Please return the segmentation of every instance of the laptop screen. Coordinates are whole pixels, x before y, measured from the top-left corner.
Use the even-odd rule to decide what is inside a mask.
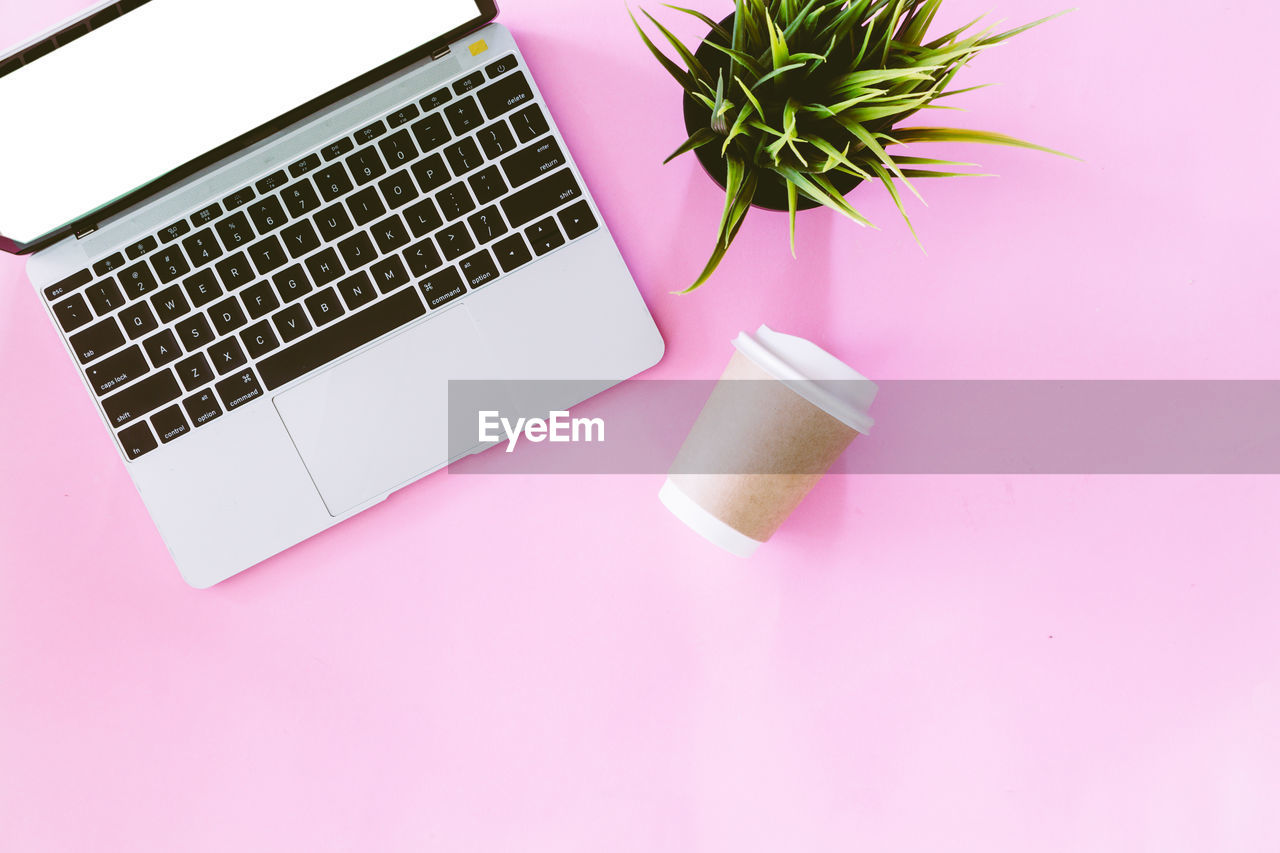
[[[0,235],[22,244],[31,242],[370,71],[481,17],[477,0],[353,0],[331,3],[305,3],[292,0],[152,0],[36,59],[27,50],[25,64],[0,77],[0,110],[7,126],[0,136]]]

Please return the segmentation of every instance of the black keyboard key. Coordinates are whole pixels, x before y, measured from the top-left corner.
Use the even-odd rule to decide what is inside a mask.
[[[479,149],[473,139],[467,138],[445,149],[445,154],[455,175],[460,176],[467,172],[480,166],[483,162],[483,158]]]
[[[376,298],[377,293],[367,272],[362,271],[345,279],[336,286],[349,310],[354,311]]]
[[[64,332],[69,333],[89,322],[93,316],[89,308],[81,294],[74,294],[69,298],[53,306],[53,312]]]
[[[384,294],[388,293],[408,283],[410,278],[400,257],[393,255],[381,260],[371,268],[371,274],[380,291]]]
[[[264,235],[283,225],[286,221],[285,211],[279,199],[274,196],[269,196],[251,205],[247,210],[259,235]]]
[[[454,220],[475,209],[476,205],[472,199],[464,183],[460,182],[452,185],[441,191],[435,198],[440,211],[448,221]]]
[[[430,239],[425,239],[407,249],[403,252],[410,274],[415,278],[419,278],[440,266],[443,262],[436,248]]]
[[[501,162],[501,166],[512,188],[518,187],[552,171],[566,163],[566,159],[555,139],[550,136],[507,157]]]
[[[103,360],[85,370],[86,376],[96,395],[100,396],[119,388],[147,373],[150,369],[140,347],[135,345]]]
[[[152,311],[146,302],[138,302],[121,311],[119,318],[130,340],[135,340],[143,335],[152,332],[158,327],[158,323]]]
[[[388,167],[393,170],[412,161],[419,154],[407,130],[402,130],[379,142],[378,147]]]
[[[173,405],[158,412],[151,417],[151,425],[162,443],[167,443],[189,432],[191,428],[188,425],[179,405]]]
[[[247,251],[259,275],[264,275],[284,265],[286,261],[286,255],[277,237],[269,236],[248,247]]]
[[[430,198],[424,200],[408,208],[404,213],[404,217],[408,224],[413,237],[421,237],[433,231],[444,223]]]
[[[512,115],[510,121],[518,139],[522,143],[526,143],[545,134],[549,131],[549,126],[539,105],[533,104]]]
[[[165,329],[143,341],[143,347],[153,366],[158,368],[170,363],[181,356],[182,351],[172,330]]]
[[[152,251],[157,248],[158,243],[155,237],[149,236],[124,249],[126,256],[130,259],[135,260]]]
[[[125,454],[131,460],[137,459],[159,446],[146,422],[142,422],[120,432],[118,437]]]
[[[447,88],[443,88],[432,93],[421,100],[420,103],[424,110],[430,110],[437,109],[453,98],[451,93]]]
[[[478,96],[486,114],[491,120],[531,101],[533,96],[524,73],[517,73],[505,77],[481,90]]]
[[[498,77],[515,68],[517,64],[515,57],[510,54],[486,66],[485,72],[490,79]]]
[[[286,174],[282,169],[277,171],[263,178],[256,182],[255,186],[259,194],[266,195],[271,193],[283,186],[289,180]]]
[[[511,272],[532,260],[532,255],[520,234],[516,233],[500,241],[493,246],[493,251],[504,272]]]
[[[274,276],[272,280],[283,303],[288,303],[297,299],[311,291],[312,285],[300,264],[294,264]]]
[[[374,187],[369,187],[351,196],[347,201],[347,205],[357,226],[362,226],[386,213],[386,207]]]
[[[256,197],[254,190],[250,187],[245,187],[228,196],[223,199],[223,204],[227,211],[231,211],[248,203]]]
[[[321,159],[319,154],[313,153],[292,164],[288,168],[291,177],[297,178],[317,168],[321,165]]]
[[[473,233],[482,246],[506,234],[508,229],[496,206],[491,206],[480,211],[468,218],[468,223]]]
[[[574,240],[597,228],[598,223],[587,201],[584,199],[560,212],[558,217],[569,240]]]
[[[227,250],[234,251],[238,246],[246,245],[254,238],[255,234],[250,225],[248,219],[243,212],[239,212],[215,224],[215,229]]]
[[[169,243],[190,232],[191,227],[186,220],[180,220],[163,229],[157,235],[163,243]]]
[[[393,214],[370,229],[381,253],[385,255],[394,251],[409,243],[411,238],[400,217]]]
[[[456,267],[450,266],[438,273],[420,282],[419,286],[427,303],[432,310],[439,308],[466,293],[467,289],[463,279]]]
[[[540,256],[546,254],[564,244],[565,240],[553,218],[549,217],[528,227],[525,231],[525,235],[536,254]]]
[[[310,181],[303,179],[288,186],[280,195],[289,214],[296,219],[308,215],[320,207],[320,200]]]
[[[219,374],[224,374],[242,366],[247,362],[247,357],[237,339],[233,337],[229,337],[220,341],[208,350],[208,357]]]
[[[251,369],[245,369],[219,382],[213,387],[229,412],[262,396],[262,389],[256,377]]]
[[[222,411],[211,389],[206,389],[187,398],[182,403],[193,426],[197,428],[221,416]]]
[[[419,197],[419,193],[410,172],[406,170],[396,172],[378,184],[379,191],[390,209],[397,209]]]
[[[205,228],[182,241],[183,246],[193,266],[197,269],[212,262],[221,256],[223,252],[214,236],[213,229]]]
[[[369,146],[358,150],[347,158],[345,162],[357,185],[362,186],[386,173],[387,169],[380,158],[375,147]]]
[[[343,240],[338,246],[340,252],[347,269],[354,271],[374,261],[378,255],[367,232],[361,231]],[[321,284],[326,282],[317,282]]]
[[[86,364],[117,349],[125,343],[125,338],[115,318],[108,318],[71,336],[70,341],[72,349],[81,363]]]
[[[166,284],[190,272],[190,266],[177,246],[166,248],[151,256],[150,260],[160,282]]]
[[[460,222],[440,231],[436,237],[445,260],[452,261],[475,249],[475,245],[464,223]]]
[[[339,158],[354,148],[354,144],[351,139],[345,137],[325,147],[322,151],[323,156],[326,162]]]
[[[191,391],[212,381],[214,377],[213,371],[203,353],[198,352],[178,363],[175,368],[182,383],[187,391]]]
[[[182,391],[172,372],[167,370],[142,379],[102,401],[103,407],[111,424],[116,428],[141,417],[181,396]]]
[[[280,335],[283,342],[288,343],[307,333],[312,327],[306,315],[303,305],[300,303],[290,306],[272,317],[272,321]]]
[[[73,292],[91,281],[93,277],[89,269],[84,269],[56,283],[45,288],[44,293],[46,299],[51,302]]]
[[[409,104],[392,114],[387,116],[386,120],[389,127],[394,128],[401,126],[416,118],[420,113],[419,108],[413,104]]]
[[[361,144],[370,142],[387,132],[385,124],[381,121],[377,121],[372,124],[356,132],[354,135],[356,142]]]
[[[220,205],[216,203],[211,203],[191,216],[191,223],[198,228],[206,226],[219,218],[223,215],[223,211]]]
[[[498,270],[490,253],[486,249],[464,259],[459,265],[462,275],[472,290],[490,282],[498,277]]]
[[[444,113],[455,136],[462,136],[480,127],[483,122],[483,118],[474,97],[469,96],[464,99],[451,104],[444,109]]]
[[[428,152],[449,142],[452,138],[442,114],[435,113],[411,126],[411,130],[421,151]]]
[[[283,230],[282,236],[286,249],[292,258],[297,259],[307,254],[320,246],[321,241],[312,224],[307,220],[301,220]]]
[[[115,280],[110,277],[99,281],[91,285],[86,289],[85,294],[90,304],[98,315],[102,316],[112,312],[124,304],[124,298]]]
[[[318,288],[339,278],[345,271],[334,249],[329,247],[306,260],[306,266],[311,278]]]
[[[495,164],[471,176],[468,180],[475,197],[480,204],[487,204],[507,193],[508,189],[500,173],[499,168]]]
[[[122,267],[125,262],[124,256],[121,252],[117,252],[93,264],[93,271],[99,276],[105,276]]]
[[[426,314],[421,300],[413,288],[405,288],[289,347],[267,357],[258,366],[267,389],[275,389],[328,363]]]
[[[354,227],[345,208],[340,202],[321,211],[314,219],[322,238],[326,242],[330,242],[351,231]]]
[[[234,296],[226,299],[210,308],[208,312],[215,328],[219,335],[226,335],[246,324],[247,319],[239,301]]]
[[[263,320],[243,330],[239,335],[250,358],[257,359],[279,347],[279,341],[268,320]]]
[[[443,157],[438,153],[412,165],[411,170],[420,188],[423,193],[430,193],[447,183],[450,177],[445,165]]]
[[[325,325],[337,319],[345,312],[333,287],[327,287],[306,298],[305,304],[313,322],[317,328]]]
[[[569,169],[563,169],[558,172],[542,179],[514,193],[502,202],[502,208],[508,222],[514,227],[519,227],[553,211],[567,202],[579,199],[583,195],[575,178]]]
[[[484,74],[480,71],[477,71],[457,81],[453,85],[454,92],[461,95],[471,92],[484,84],[485,80]]]
[[[244,251],[237,253],[215,264],[215,270],[224,288],[229,292],[242,286],[255,278],[255,274]]]
[[[204,314],[197,313],[183,319],[174,325],[174,331],[187,352],[193,352],[201,349],[213,342],[215,336],[209,323]]]
[[[280,303],[270,283],[262,281],[244,290],[241,297],[251,319],[257,320],[279,307]]]
[[[119,275],[119,281],[126,296],[130,299],[137,299],[154,290],[159,286],[151,270],[144,261],[125,268]]]
[[[353,185],[344,167],[341,162],[336,162],[314,174],[314,179],[322,197],[326,202],[331,201],[344,195],[352,189]]]
[[[481,130],[477,135],[485,155],[489,158],[494,159],[515,150],[517,144],[510,130],[505,122],[499,121]]]

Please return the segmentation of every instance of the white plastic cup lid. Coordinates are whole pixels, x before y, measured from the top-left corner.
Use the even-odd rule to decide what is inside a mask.
[[[735,348],[767,373],[781,381],[806,400],[858,432],[866,435],[875,422],[868,412],[879,390],[876,384],[809,340],[773,331],[766,325],[761,325],[755,333],[741,332],[733,342]]]

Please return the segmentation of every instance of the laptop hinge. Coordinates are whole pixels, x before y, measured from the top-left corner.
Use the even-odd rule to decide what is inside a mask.
[[[80,239],[97,231],[99,226],[93,225],[86,228],[76,231],[74,235],[76,239]]]
[[[450,54],[451,48],[448,44],[435,51],[432,55],[432,60],[442,60]]]

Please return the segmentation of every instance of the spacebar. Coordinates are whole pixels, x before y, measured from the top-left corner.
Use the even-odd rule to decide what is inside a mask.
[[[426,310],[415,288],[405,288],[383,301],[325,328],[316,334],[259,362],[259,372],[268,390],[272,390],[312,371],[340,357],[425,314]]]

